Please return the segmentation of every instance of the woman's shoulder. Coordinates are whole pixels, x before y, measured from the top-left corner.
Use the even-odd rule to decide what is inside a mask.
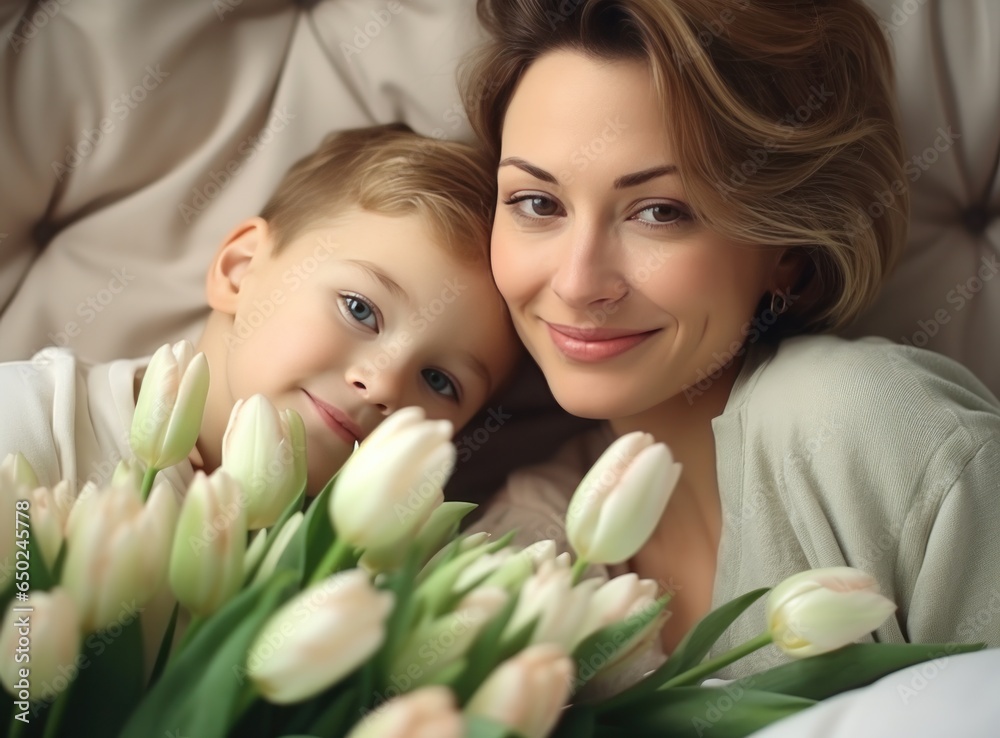
[[[1000,401],[965,367],[942,355],[879,338],[845,339],[827,336],[789,338],[753,370],[752,376],[734,389],[733,407],[742,424],[746,450],[758,454],[779,453],[785,456],[803,447],[815,447],[819,436],[825,449],[839,448],[853,460],[897,452],[904,447],[912,464],[926,464],[937,458],[951,466],[969,458],[992,439],[1000,438]]]
[[[785,340],[760,367],[745,400],[749,411],[781,426],[789,422],[815,423],[819,418],[874,425],[886,430],[912,428],[916,424],[945,432],[959,425],[973,431],[981,422],[993,428],[1000,419],[1000,402],[968,369],[951,359],[935,352],[894,343],[884,338],[845,339],[832,336],[803,336]]]

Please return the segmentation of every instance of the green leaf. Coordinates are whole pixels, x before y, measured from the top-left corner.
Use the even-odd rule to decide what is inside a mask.
[[[180,603],[176,602],[174,606],[165,632],[161,642],[147,688],[151,688],[158,680],[164,669],[169,659],[179,613]]]
[[[49,590],[59,582],[50,570],[43,556],[39,539],[35,534],[34,527],[29,520],[29,535],[27,542],[29,580],[31,584],[31,591],[40,592]],[[63,543],[60,547],[60,552],[65,547]],[[57,553],[57,563],[59,558]]]
[[[77,663],[79,667],[76,678],[70,686],[59,722],[62,734],[69,732],[80,735],[116,735],[142,698],[144,678],[143,667],[143,640],[138,607],[125,606],[119,622],[86,637]],[[114,686],[113,700],[109,694],[109,684]]]
[[[714,738],[741,738],[782,719],[814,705],[816,701],[798,697],[753,690],[734,690],[731,684],[725,688],[679,687],[645,696],[612,713],[600,716],[599,721],[602,726],[627,730],[627,734],[636,738],[669,736],[673,738],[701,737],[707,734]]]
[[[868,643],[850,645],[832,652],[787,663],[736,681],[729,687],[733,689],[751,689],[819,700],[870,684],[880,678],[897,670],[943,656],[980,650],[984,644],[902,644]]]
[[[481,716],[475,715],[465,716],[465,738],[519,738],[520,735],[506,726],[501,725]]]
[[[247,689],[246,661],[248,649],[264,623],[295,589],[296,577],[291,573],[277,572],[269,579],[244,590],[206,621],[184,649],[169,663],[161,678],[134,712],[121,734],[122,738],[146,738],[171,730],[204,738],[224,738],[230,726],[236,719]]]
[[[489,624],[484,627],[470,647],[465,658],[465,669],[455,680],[451,686],[459,705],[464,705],[501,661],[505,658],[500,637],[514,613],[518,597],[512,596]],[[518,648],[523,648],[530,636],[530,630],[525,640]]]
[[[302,522],[291,538],[276,565],[275,572],[287,570],[298,572],[300,585],[304,586],[335,538],[328,512],[328,504],[336,477],[335,475],[323,489],[308,505]]]
[[[343,692],[337,699],[333,700],[309,728],[309,733],[321,736],[338,736],[345,735],[357,720],[352,720],[352,714],[357,706],[358,694],[356,690],[352,689]]]
[[[498,551],[507,546],[513,538],[513,533],[509,533],[494,542],[486,542],[458,554],[446,562],[435,567],[417,587],[417,596],[429,615],[435,617],[450,611],[465,594],[480,583],[474,582],[460,592],[455,590],[455,584],[465,568],[481,556]]]
[[[574,706],[564,711],[556,727],[552,733],[550,738],[593,738],[596,728],[596,716],[594,711],[586,706]]]
[[[658,669],[637,684],[631,687],[602,705],[602,709],[612,709],[656,690],[659,686],[675,676],[699,664],[709,652],[722,633],[748,608],[769,590],[765,587],[747,593],[721,606],[704,617],[698,623],[685,637],[667,661]]]
[[[462,520],[471,512],[479,506],[474,503],[455,501],[446,501],[433,511],[431,516],[421,529],[415,542],[418,550],[417,557],[422,564],[446,544],[454,538],[457,533]]]
[[[407,636],[413,629],[414,622],[421,616],[420,605],[415,596],[416,580],[419,564],[414,556],[408,556],[403,568],[391,574],[386,578],[384,588],[394,593],[394,607],[386,624],[386,638],[379,650],[373,657],[374,667],[372,674],[362,674],[365,681],[373,681],[380,693],[386,693],[391,675],[392,664]],[[368,709],[372,707],[370,700],[377,695],[373,694],[361,694],[362,709]]]
[[[575,649],[572,656],[575,662],[575,674],[574,691],[577,691],[596,675],[604,665],[608,664],[623,647],[630,645],[630,641],[661,613],[671,597],[668,593],[656,601],[656,606],[648,608],[629,617],[623,621],[617,622],[599,630],[584,639]]]
[[[244,583],[248,583],[252,582],[258,570],[265,559],[269,550],[273,545],[278,534],[284,525],[294,514],[302,509],[306,499],[306,493],[304,488],[300,494],[290,502],[282,512],[278,519],[270,528],[268,532],[268,537],[264,540],[263,550],[257,558],[257,562],[250,571],[246,572],[244,578]]]

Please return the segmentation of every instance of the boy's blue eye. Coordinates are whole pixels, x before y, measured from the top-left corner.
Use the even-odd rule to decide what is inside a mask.
[[[421,372],[431,389],[443,395],[457,399],[458,395],[456,387],[450,378],[442,372],[434,369],[426,369]]]
[[[372,305],[364,300],[354,296],[344,296],[344,303],[352,318],[365,325],[373,329],[378,329],[377,320]],[[369,324],[367,321],[369,320],[373,321]]]

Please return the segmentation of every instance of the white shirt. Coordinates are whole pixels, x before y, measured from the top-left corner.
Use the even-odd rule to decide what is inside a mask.
[[[49,487],[66,478],[76,492],[89,480],[99,485],[108,483],[119,461],[132,457],[129,441],[130,428],[135,411],[134,381],[137,373],[148,365],[150,357],[120,360],[94,365],[80,360],[66,348],[48,348],[37,353],[31,360],[0,363],[0,461],[9,453],[20,451],[32,466],[41,485]],[[193,477],[193,467],[186,461],[157,474],[157,481],[168,480],[178,494],[182,494]]]

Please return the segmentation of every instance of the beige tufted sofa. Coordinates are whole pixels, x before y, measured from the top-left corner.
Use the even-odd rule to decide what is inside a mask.
[[[175,1],[45,0],[0,4],[0,163],[0,360],[26,358],[47,344],[67,345],[93,360],[148,354],[166,340],[197,337],[204,317],[203,272],[218,242],[237,221],[256,213],[286,168],[333,129],[401,119],[427,135],[462,139],[469,135],[453,81],[457,61],[478,38],[472,0],[179,0]],[[896,49],[901,105],[911,163],[906,173],[913,195],[913,227],[907,254],[880,301],[851,333],[883,335],[943,352],[967,365],[1000,395],[1000,172],[1000,0],[870,0]],[[577,424],[554,408],[537,376],[528,374],[503,398],[460,435],[459,493],[470,498],[495,487],[511,465],[545,456]],[[873,216],[889,193],[873,193]]]
[[[425,134],[458,139],[469,135],[453,83],[457,60],[478,39],[472,0],[130,0],[43,0],[32,2],[2,1],[0,11],[0,360],[26,358],[47,344],[68,345],[93,361],[148,354],[164,341],[197,337],[206,313],[202,290],[204,270],[219,240],[238,220],[256,213],[287,167],[331,130],[402,119]],[[879,334],[945,353],[969,366],[995,393],[1000,394],[1000,8],[1000,0],[870,0],[895,48],[913,202],[912,232],[906,256],[876,305],[851,334]],[[946,668],[912,706],[901,703],[899,688],[925,676],[915,672],[824,704],[767,731],[768,737],[996,735],[999,676],[995,657]],[[556,409],[537,375],[528,371],[513,389],[459,434],[460,466],[452,493],[469,500],[493,489],[510,467],[546,456],[578,424]],[[873,193],[873,216],[888,193]]]

